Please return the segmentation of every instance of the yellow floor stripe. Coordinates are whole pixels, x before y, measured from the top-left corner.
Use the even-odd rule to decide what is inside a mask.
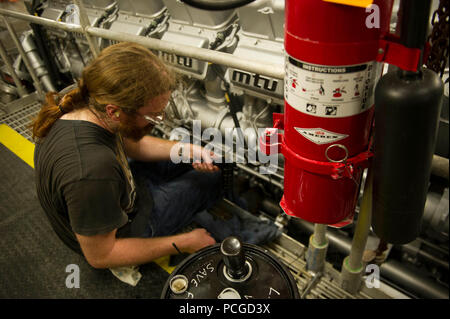
[[[170,256],[166,256],[159,258],[153,261],[154,262],[157,264],[167,272],[170,274],[173,272],[176,267],[172,266],[169,266]]]
[[[34,151],[35,145],[24,137],[11,128],[5,124],[0,124],[0,143],[2,144],[33,168],[34,168]],[[164,256],[153,261],[157,264],[167,272],[171,274],[176,267],[169,266],[170,256]]]
[[[17,132],[5,124],[0,124],[0,143],[2,144],[33,168],[34,168],[34,151],[35,145]]]

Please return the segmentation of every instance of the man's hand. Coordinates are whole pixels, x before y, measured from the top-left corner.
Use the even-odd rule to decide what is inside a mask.
[[[186,240],[181,249],[182,252],[193,253],[205,247],[215,244],[216,242],[215,240],[207,230],[202,228],[197,228],[188,233],[184,234],[186,236]],[[182,245],[178,245],[179,247]]]
[[[207,150],[199,145],[194,145],[192,144],[190,145],[191,149],[191,157],[194,161],[192,165],[195,170],[207,172],[212,172],[217,171],[220,169],[218,167],[214,165],[213,160],[215,156],[214,152],[210,151]]]

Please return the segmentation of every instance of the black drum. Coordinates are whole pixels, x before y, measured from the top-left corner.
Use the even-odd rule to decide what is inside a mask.
[[[166,283],[162,293],[161,299],[285,299],[292,299],[299,298],[299,293],[295,282],[290,272],[267,251],[257,246],[249,244],[242,244],[237,237],[228,237],[221,243],[203,249],[185,259],[173,272]]]

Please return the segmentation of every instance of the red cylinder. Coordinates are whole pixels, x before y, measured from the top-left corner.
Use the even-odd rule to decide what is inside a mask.
[[[392,1],[375,0],[372,9],[332,3],[321,0],[285,0],[285,42],[286,58],[284,136],[282,151],[285,158],[284,195],[281,205],[286,213],[315,223],[334,224],[354,213],[362,170],[356,163],[355,159],[368,149],[369,138],[373,115],[373,93],[376,80],[380,76],[381,65],[374,61],[378,52],[378,40],[388,31],[392,5]],[[342,174],[332,174],[329,169],[323,169],[335,164],[341,166]]]

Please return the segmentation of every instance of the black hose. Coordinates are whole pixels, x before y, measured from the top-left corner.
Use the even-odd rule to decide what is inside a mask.
[[[400,40],[403,45],[409,48],[417,48],[423,50],[426,41],[428,29],[430,11],[431,1],[403,0],[402,4],[403,14],[401,24],[401,33]]]
[[[180,0],[183,2],[193,7],[206,10],[215,11],[235,9],[242,6],[247,5],[255,0]]]

